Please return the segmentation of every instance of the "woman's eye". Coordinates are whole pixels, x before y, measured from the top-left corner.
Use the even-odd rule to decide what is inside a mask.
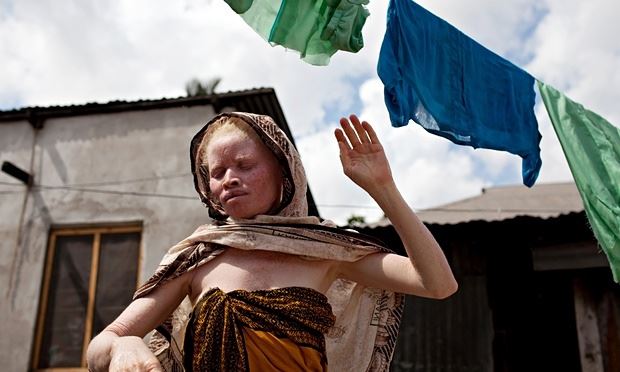
[[[241,163],[239,166],[240,169],[244,170],[248,170],[252,169],[253,165],[254,164],[248,163]]]
[[[217,168],[210,172],[210,174],[211,178],[218,179],[222,177],[224,173],[222,169]]]

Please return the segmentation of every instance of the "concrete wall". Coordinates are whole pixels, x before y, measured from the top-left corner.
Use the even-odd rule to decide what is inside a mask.
[[[73,117],[47,120],[43,128],[37,132],[26,122],[0,123],[0,162],[8,160],[35,175],[35,187],[29,190],[23,185],[6,185],[1,183],[19,183],[6,174],[0,174],[0,297],[0,320],[4,328],[0,336],[0,360],[4,371],[25,371],[29,369],[48,237],[50,228],[68,225],[94,225],[114,223],[139,222],[143,224],[140,276],[142,282],[149,277],[168,248],[191,233],[199,225],[209,221],[206,209],[202,206],[194,190],[189,165],[189,140],[214,113],[210,106],[178,108]],[[87,189],[125,191],[189,196],[193,199],[170,199],[158,197],[107,194],[45,187],[67,185]],[[113,185],[94,185],[93,183],[132,181]],[[20,237],[18,235],[22,210],[24,211]]]

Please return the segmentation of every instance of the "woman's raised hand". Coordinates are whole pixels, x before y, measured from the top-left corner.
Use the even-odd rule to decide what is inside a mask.
[[[366,191],[373,196],[374,193],[380,192],[382,188],[391,184],[393,180],[388,160],[381,144],[371,125],[367,121],[360,122],[356,115],[350,115],[349,119],[341,117],[340,122],[342,129],[336,129],[335,134],[340,150],[340,157],[344,173],[354,182]]]

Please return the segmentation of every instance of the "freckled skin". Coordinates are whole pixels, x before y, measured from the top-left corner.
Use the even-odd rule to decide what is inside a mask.
[[[206,147],[206,156],[210,177],[209,185],[212,193],[219,201],[227,215],[233,218],[252,218],[260,214],[267,214],[279,205],[281,196],[282,172],[276,158],[266,146],[234,131],[215,133]],[[210,262],[194,270],[190,286],[192,302],[196,301],[200,294],[215,286],[225,291],[239,289],[254,290],[293,286],[308,287],[325,292],[335,277],[335,262],[326,260],[307,261],[299,257],[275,252],[259,251],[245,251],[230,248]]]
[[[265,214],[277,207],[281,197],[282,173],[276,158],[264,145],[250,138],[240,136],[234,132],[227,132],[214,135],[206,149],[210,176],[209,186],[213,194],[220,202],[226,213],[233,218],[252,218],[260,214]]]

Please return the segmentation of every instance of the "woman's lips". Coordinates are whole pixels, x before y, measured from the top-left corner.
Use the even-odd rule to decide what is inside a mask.
[[[241,192],[232,192],[225,194],[222,199],[224,201],[222,202],[227,202],[234,198],[245,195],[247,193]]]

